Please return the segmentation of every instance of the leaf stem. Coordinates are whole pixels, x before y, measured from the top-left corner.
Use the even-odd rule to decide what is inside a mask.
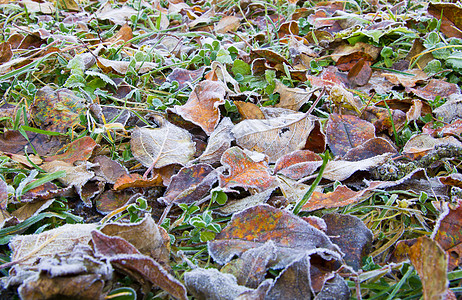
[[[323,163],[320,168],[318,175],[309,189],[305,194],[301,200],[297,203],[293,211],[294,215],[298,215],[303,206],[306,204],[311,197],[315,189],[321,181],[323,173],[327,164],[329,160],[329,153],[326,149],[326,153],[320,155],[323,159]]]

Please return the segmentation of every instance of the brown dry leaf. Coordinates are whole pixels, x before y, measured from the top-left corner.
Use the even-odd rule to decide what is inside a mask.
[[[270,240],[259,247],[253,248],[244,252],[240,257],[227,263],[220,271],[224,273],[233,274],[236,278],[238,284],[244,286],[252,288],[256,288],[264,281],[268,265],[270,261],[276,259],[276,248],[274,243]]]
[[[433,122],[427,123],[422,129],[422,133],[429,134],[434,137],[438,137],[451,135],[454,136],[458,136],[462,134],[462,120],[458,119],[451,123],[439,128],[433,128],[434,125]]]
[[[180,68],[176,68],[167,76],[166,81],[169,82],[177,81],[178,83],[178,87],[179,89],[183,89],[185,87],[189,84],[191,84],[195,82],[202,77],[203,73],[204,73],[205,67],[202,67],[196,70],[188,70]],[[176,42],[177,46],[178,42]]]
[[[456,147],[462,147],[462,143],[455,138],[451,136],[447,136],[442,138],[434,138],[430,135],[426,134],[419,134],[410,138],[403,147],[402,152],[404,154],[412,159],[418,159],[427,154],[437,146],[447,144],[452,145]]]
[[[98,212],[105,215],[126,205],[131,202],[132,196],[138,196],[131,191],[121,191],[119,192],[111,190],[105,190],[95,201],[95,207]]]
[[[62,9],[71,11],[78,12],[81,10],[78,3],[80,3],[76,0],[55,0],[57,1],[53,1],[54,5],[59,9],[64,10]]]
[[[325,222],[327,226],[326,234],[331,237],[332,242],[339,246],[339,247],[345,255],[344,258],[345,262],[357,272],[362,266],[362,258],[369,255],[373,239],[373,235],[370,229],[358,218],[354,216],[334,213],[324,215],[322,218]],[[368,192],[373,189],[373,185],[367,188]],[[357,194],[354,198],[358,198]],[[364,193],[362,196],[365,197]]]
[[[139,12],[132,7],[125,5],[120,8],[112,8],[112,5],[108,2],[106,2],[95,14],[98,19],[103,20],[109,20],[115,24],[122,25],[129,21],[131,16],[135,15]]]
[[[366,120],[374,124],[377,133],[387,130],[390,135],[394,134],[393,133],[393,125],[398,132],[406,123],[406,114],[402,111],[398,109],[394,109],[390,110],[392,115],[393,122],[391,121],[388,109],[383,107],[373,106],[368,106],[363,112],[362,117]],[[387,104],[391,107],[390,102],[387,100]]]
[[[49,230],[40,234],[24,235],[18,235],[12,238],[9,245],[13,252],[10,260],[15,261],[25,259],[18,264],[22,266],[27,265],[31,265],[39,258],[53,257],[55,255],[70,253],[76,244],[88,244],[91,238],[90,232],[96,228],[96,224],[67,224],[55,229]]]
[[[114,72],[119,74],[124,75],[128,72],[128,70],[130,63],[129,61],[116,61],[107,59],[102,57],[98,57],[96,62],[97,62],[98,67],[102,69],[106,73]],[[141,74],[151,71],[158,67],[158,63],[146,62],[136,62],[134,69],[135,71]]]
[[[408,123],[419,119],[422,113],[422,109],[423,105],[421,101],[416,99],[412,99],[412,104],[409,110],[409,111],[406,112],[406,119]]]
[[[188,101],[183,106],[174,106],[174,110],[185,119],[199,126],[209,135],[213,132],[215,128],[218,124],[220,119],[220,113],[219,106],[225,103],[224,97],[226,93],[225,89],[222,84],[216,81],[205,80],[198,84],[190,95]]]
[[[339,115],[335,113],[331,114],[327,123],[326,136],[327,134],[327,143],[335,156],[344,156],[350,149],[354,148],[375,137],[375,127],[371,123],[361,119],[358,117],[350,115]]]
[[[1,44],[0,42],[0,64],[2,64],[9,61],[12,58],[13,54],[10,43],[6,42],[2,42]]]
[[[279,158],[276,162],[273,173],[276,174],[281,174],[292,179],[297,180],[312,174],[316,169],[322,165],[322,159],[320,156],[309,150],[297,150]]]
[[[337,246],[333,244],[325,234],[290,212],[282,210],[266,205],[259,205],[250,208],[244,211],[233,215],[232,219],[224,229],[217,235],[215,240],[209,242],[209,252],[213,259],[220,264],[224,264],[230,261],[234,255],[240,256],[246,251],[260,246],[270,240],[273,241],[276,247],[277,258],[275,262],[274,268],[280,268],[288,266],[298,257],[304,254],[318,254],[325,260],[339,260],[342,254]]]
[[[173,203],[178,204],[182,203],[189,204],[196,202],[197,205],[203,202],[203,198],[207,195],[212,186],[218,179],[217,174],[211,166],[207,164],[198,164],[191,166],[182,168],[177,174],[172,177],[171,182],[164,194],[164,196],[158,199],[158,201],[167,205]]]
[[[32,148],[36,150],[38,155],[43,156],[56,153],[63,145],[59,138],[55,136],[49,136],[49,135],[32,132],[26,132],[28,140],[17,130],[5,130],[0,136],[0,151],[3,152],[17,154],[25,154],[25,148],[27,145],[27,153],[33,153]]]
[[[263,153],[269,156],[269,162],[274,162],[284,155],[293,151],[301,149],[305,146],[307,139],[314,126],[313,118],[307,114],[299,113],[290,114],[264,120],[246,120],[242,121],[233,128],[232,132],[238,145],[246,149]]]
[[[445,203],[444,210],[437,221],[432,237],[446,252],[448,257],[448,269],[450,272],[462,264],[462,225],[460,221],[462,218],[462,200],[457,200],[457,204],[456,207],[450,208]]]
[[[417,96],[428,101],[434,101],[436,97],[447,98],[451,95],[456,94],[460,94],[461,91],[457,84],[447,82],[442,80],[435,79],[431,79],[427,85],[423,87],[409,88],[409,91],[411,91]]]
[[[188,292],[192,294],[197,299],[211,299],[230,300],[237,299],[237,297],[245,292],[251,291],[251,289],[237,284],[237,279],[231,274],[222,273],[216,269],[212,268],[208,269],[196,268],[184,274],[184,279]]]
[[[148,128],[142,128],[136,127],[132,133],[130,144],[133,155],[139,161],[146,167],[150,167],[154,164],[154,168],[160,168],[167,165],[174,164],[186,164],[191,160],[195,152],[195,145],[189,132],[166,121],[164,121],[161,127],[152,129]]]
[[[84,161],[88,160],[91,156],[94,149],[97,145],[95,141],[91,137],[87,136],[76,140],[69,144],[66,149],[64,153],[51,156],[44,159],[48,162],[51,161],[58,160],[66,162],[72,164],[77,161],[84,160]]]
[[[280,100],[276,107],[280,107],[297,111],[310,99],[313,93],[312,91],[307,91],[303,89],[297,88],[290,88],[286,86],[279,81],[276,81],[276,87],[274,93],[280,93]]]
[[[278,36],[280,39],[286,36],[298,36],[299,34],[299,29],[298,22],[293,20],[291,21],[285,22],[281,24],[277,33],[278,33]]]
[[[327,87],[331,87],[337,85],[339,85],[345,88],[348,84],[348,80],[346,76],[339,72],[337,68],[333,66],[329,66],[323,70],[319,76],[313,76],[311,75],[307,76],[307,80],[309,81],[313,87],[318,87],[322,88],[326,86]]]
[[[231,132],[234,125],[229,117],[224,117],[215,129],[210,136],[208,140],[207,146],[203,153],[195,160],[200,162],[213,164],[219,161],[223,153],[230,147],[231,143],[234,139],[234,137]]]
[[[240,20],[238,17],[234,16],[225,16],[216,24],[215,25],[215,32],[218,34],[223,34],[229,32],[236,32],[240,25]]]
[[[366,61],[362,57],[350,70],[348,74],[348,79],[353,86],[362,86],[366,85],[369,81],[372,75],[372,70],[370,66],[370,61]]]
[[[100,165],[94,168],[95,175],[104,178],[105,181],[113,185],[122,175],[128,174],[128,170],[122,165],[118,162],[113,160],[108,157],[103,155],[99,155],[93,159],[93,164],[98,164]]]
[[[76,96],[72,91],[66,89],[54,90],[48,86],[38,90],[35,96],[34,102],[30,109],[31,115],[36,125],[41,129],[65,133],[68,128],[80,123],[80,119],[79,114],[84,113],[85,109],[85,100]]]
[[[275,188],[270,188],[263,191],[246,197],[241,199],[235,200],[228,200],[225,205],[218,209],[218,213],[222,215],[231,215],[235,213],[240,212],[249,208],[257,205],[266,203],[269,199]]]
[[[462,13],[462,8],[454,3],[429,3],[427,11],[431,15],[441,21],[441,30],[447,37],[451,37],[462,38],[462,22],[460,16]]]
[[[377,59],[380,53],[381,48],[362,42],[358,42],[353,45],[345,43],[337,47],[332,54],[332,59],[336,62],[338,62],[340,58],[350,56],[351,54],[355,54],[360,53],[359,57],[370,57],[370,60],[373,61]]]
[[[331,89],[328,99],[329,102],[333,103],[337,112],[342,112],[343,109],[352,110],[358,115],[360,114],[363,103],[358,99],[354,97],[352,93],[348,91],[339,85],[334,85]]]
[[[228,189],[238,186],[246,189],[250,188],[254,188],[261,191],[265,190],[271,187],[275,181],[275,177],[271,176],[266,161],[256,162],[238,147],[232,147],[222,154],[221,163],[224,167],[229,169],[229,175],[219,174],[219,179],[220,187]]]
[[[366,199],[371,195],[373,191],[379,184],[378,182],[374,182],[368,187],[357,192],[350,189],[346,186],[342,185],[337,186],[333,192],[329,192],[325,194],[320,192],[314,191],[310,199],[302,208],[303,211],[313,211],[318,209],[331,208],[343,207],[350,204],[357,203]]]
[[[449,283],[447,277],[447,258],[443,249],[439,246],[437,242],[426,236],[418,237],[415,244],[411,246],[409,255],[411,262],[415,268],[422,282],[422,288],[424,299],[442,299],[442,297],[446,295],[449,287]]]
[[[329,161],[327,164],[323,174],[323,178],[328,179],[334,181],[342,181],[348,178],[352,175],[357,171],[365,171],[370,170],[378,166],[384,164],[391,156],[390,152],[385,154],[379,155],[366,159],[354,162],[338,160],[336,161]]]
[[[159,186],[163,186],[163,181],[161,175],[157,174],[152,178],[144,179],[140,174],[136,173],[130,174],[124,174],[118,178],[114,184],[114,190],[118,191],[123,190],[127,188],[145,188]]]
[[[25,8],[26,6],[27,11],[31,13],[35,13],[39,12],[45,14],[52,14],[56,11],[55,7],[52,3],[45,1],[42,3],[37,2],[29,0],[21,0],[20,2]]]
[[[130,44],[125,44],[126,43],[133,38],[133,33],[131,28],[126,22],[119,30],[116,34],[107,40],[106,42],[113,44],[124,44],[127,46],[130,46]]]
[[[405,72],[411,75],[407,75],[392,73],[382,73],[382,77],[383,75],[387,80],[396,85],[400,84],[406,88],[410,88],[414,87],[417,83],[422,82],[428,78],[427,74],[421,70],[417,69],[412,69],[414,70],[409,70]]]
[[[109,236],[94,229],[92,232],[92,239],[95,250],[98,254],[109,259],[110,263],[116,268],[133,276],[141,283],[147,281],[157,286],[177,299],[187,300],[186,290],[182,283],[175,278],[155,260],[148,256],[142,255],[131,243],[124,239],[119,237]]]
[[[275,280],[274,284],[272,285],[265,298],[273,300],[280,299],[287,299],[300,300],[313,298],[310,276],[310,255],[305,254],[295,260],[283,270]]]
[[[386,139],[378,137],[367,140],[367,141],[359,145],[347,151],[347,152],[343,157],[344,160],[349,161],[357,161],[374,157],[375,156],[387,153],[391,153],[394,154],[398,153],[397,149]]]
[[[21,202],[25,202],[45,200],[53,199],[53,198],[57,197],[72,196],[73,192],[70,187],[64,188],[60,188],[51,182],[47,182],[39,186],[28,191],[21,196]]]
[[[85,205],[91,207],[92,205],[91,201],[82,196],[83,188],[88,181],[94,177],[94,172],[90,170],[94,165],[90,163],[86,162],[76,166],[72,164],[62,161],[56,161],[46,162],[41,165],[42,169],[49,173],[53,173],[59,171],[65,171],[66,175],[57,179],[62,183],[67,186],[74,186],[77,192],[81,197]]]
[[[167,233],[162,227],[158,226],[149,214],[146,214],[142,220],[136,223],[110,223],[105,225],[100,229],[102,233],[111,236],[117,236],[124,239],[143,254],[149,256],[165,267],[169,268],[168,265],[170,254],[170,238]]]
[[[433,112],[436,116],[439,119],[446,123],[450,123],[458,119],[462,119],[462,96],[459,94],[454,94],[456,95],[451,95],[446,103],[445,103],[439,107],[433,110]]]
[[[235,104],[239,112],[243,119],[265,119],[265,117],[263,113],[260,108],[257,105],[250,102],[236,101],[232,102]]]

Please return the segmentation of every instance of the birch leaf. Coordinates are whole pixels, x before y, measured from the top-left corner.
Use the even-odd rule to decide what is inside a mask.
[[[214,132],[210,136],[207,146],[205,150],[202,154],[197,160],[204,163],[208,163],[212,164],[219,161],[220,158],[225,151],[230,148],[231,143],[234,139],[234,138],[231,132],[233,125],[230,118],[226,117],[222,119],[222,120],[216,128]]]
[[[152,129],[148,128],[135,128],[132,134],[130,143],[132,152],[135,158],[145,166],[149,167],[154,164],[154,168],[160,168],[164,166],[176,163],[184,165],[191,160],[195,151],[195,145],[189,132],[166,121],[165,120],[161,127]]]
[[[249,150],[261,152],[269,156],[269,162],[274,162],[284,155],[293,151],[301,149],[305,146],[307,138],[314,127],[314,123],[312,119],[309,115],[301,113],[294,113],[264,120],[245,120],[236,125],[232,131],[236,139],[236,143],[240,146]]]

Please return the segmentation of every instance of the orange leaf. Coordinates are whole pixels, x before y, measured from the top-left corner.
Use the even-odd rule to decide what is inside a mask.
[[[119,191],[117,190],[122,190],[131,187],[145,187],[162,186],[162,179],[160,175],[158,174],[154,177],[150,179],[145,180],[140,174],[136,173],[131,173],[133,174],[125,174],[118,179],[115,183],[114,186],[114,190]]]
[[[223,154],[221,160],[222,165],[229,168],[229,175],[219,174],[220,186],[229,189],[236,186],[246,188],[244,189],[255,188],[261,191],[269,188],[275,182],[275,178],[269,174],[269,169],[266,162],[256,162],[245,153],[238,147],[232,147]]]
[[[88,160],[92,154],[93,150],[97,145],[95,141],[90,137],[86,136],[76,140],[69,144],[65,152],[64,153],[52,156],[46,158],[45,161],[50,161],[59,160],[67,162],[71,164],[77,161],[82,160]]]

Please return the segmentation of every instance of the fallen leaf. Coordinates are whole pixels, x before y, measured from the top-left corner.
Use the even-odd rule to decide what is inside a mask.
[[[342,185],[337,186],[333,192],[323,193],[316,191],[314,191],[310,199],[302,208],[303,211],[313,211],[319,209],[332,208],[343,207],[350,204],[357,203],[366,199],[371,195],[373,191],[380,183],[374,182],[368,187],[357,192],[350,189],[346,186]]]
[[[164,194],[165,195],[157,200],[166,205],[173,203],[177,204],[184,203],[189,205],[196,201],[197,205],[203,202],[203,198],[207,195],[213,185],[218,179],[217,174],[211,166],[207,164],[198,164],[191,166],[182,168],[177,174],[172,177],[171,182]]]
[[[310,255],[305,254],[296,259],[283,270],[276,279],[265,298],[266,299],[293,299],[295,300],[312,299],[312,290],[310,276]]]
[[[244,119],[265,119],[265,117],[263,113],[260,108],[256,105],[250,102],[236,101],[232,102],[235,104],[237,108],[239,113],[242,117]]]
[[[297,180],[312,174],[316,169],[322,165],[322,159],[320,156],[309,150],[297,150],[285,155],[278,159],[275,165],[273,173],[276,174],[281,174],[292,179]]]
[[[378,137],[372,138],[354,148],[348,150],[347,152],[343,157],[344,160],[349,161],[357,161],[371,158],[376,156],[381,155],[386,153],[397,154],[398,152],[394,146],[386,139]]]
[[[135,247],[124,239],[119,237],[112,237],[94,230],[92,233],[92,239],[97,252],[104,257],[109,258],[110,263],[116,268],[121,270],[135,277],[141,283],[145,282],[146,280],[162,289],[177,299],[187,299],[186,290],[182,283],[175,278],[169,273],[157,262],[150,257],[140,254]]]
[[[45,158],[45,161],[51,161],[58,160],[66,162],[72,164],[77,161],[81,160],[85,161],[89,159],[93,151],[97,145],[95,141],[90,137],[86,136],[76,140],[69,144],[66,149],[64,153],[52,156]]]
[[[353,94],[345,89],[339,85],[334,85],[331,89],[330,93],[328,97],[328,101],[332,103],[335,107],[336,111],[340,112],[344,109],[354,111],[359,116],[361,109],[363,105],[361,101],[353,96]]]
[[[127,74],[128,71],[131,64],[129,61],[120,61],[110,60],[102,57],[98,57],[96,61],[99,67],[106,73],[114,72],[123,75]],[[153,70],[159,66],[155,63],[149,62],[143,62],[145,61],[139,62],[139,61],[135,63],[133,68],[135,72],[137,72],[141,74],[146,73]]]
[[[422,109],[423,105],[421,101],[416,99],[412,99],[412,104],[409,110],[409,111],[406,112],[406,119],[409,124],[411,121],[415,121],[419,119],[421,117],[422,113]]]
[[[426,236],[418,237],[415,244],[411,246],[409,255],[411,262],[415,268],[422,282],[422,290],[425,299],[440,299],[447,293],[449,285],[447,277],[447,258],[444,252],[438,244],[437,242]]]
[[[451,136],[447,136],[442,138],[434,138],[427,134],[419,134],[412,137],[407,141],[402,150],[402,153],[405,154],[412,159],[418,159],[422,157],[439,145],[443,145],[447,144],[452,145],[458,147],[462,147],[462,143],[455,138]]]
[[[95,207],[99,213],[105,215],[126,205],[134,195],[133,196],[133,192],[127,191],[119,191],[119,192],[111,190],[107,190],[100,195],[95,202]]]
[[[133,38],[133,33],[131,27],[126,23],[122,25],[122,26],[117,33],[107,40],[106,42],[113,44],[118,44],[122,45],[125,44],[126,46],[130,46],[131,44],[127,42]]]
[[[276,81],[276,87],[274,93],[280,93],[280,99],[278,104],[276,104],[276,107],[280,107],[297,111],[309,100],[313,94],[313,92],[298,88],[290,88],[285,85],[279,81]]]
[[[282,268],[291,264],[294,259],[304,254],[312,254],[316,253],[325,260],[338,260],[342,255],[339,250],[324,233],[315,228],[300,218],[287,211],[282,210],[266,205],[257,205],[234,215],[228,224],[216,237],[216,239],[208,243],[210,254],[215,261],[221,264],[227,263],[235,255],[240,256],[247,250],[258,247],[271,239],[276,245],[277,258],[275,262],[274,268]]]
[[[461,258],[462,256],[462,226],[460,222],[462,215],[462,211],[461,200],[457,200],[457,204],[456,207],[450,208],[445,204],[444,211],[437,220],[436,225],[432,234],[432,238],[446,251],[448,259],[448,270],[451,271],[458,267],[462,262]]]
[[[423,87],[409,88],[409,91],[411,91],[417,96],[428,101],[434,101],[436,97],[444,98],[448,98],[451,94],[460,94],[461,92],[460,88],[456,84],[447,82],[442,80],[435,79],[431,79],[429,83]]]
[[[13,253],[11,259],[13,261],[23,260],[19,264],[23,266],[26,265],[30,266],[39,258],[53,257],[54,255],[65,254],[72,251],[72,250],[77,243],[86,244],[90,241],[91,237],[90,232],[96,228],[96,224],[66,224],[62,226],[39,234],[25,235],[18,235],[12,238],[9,245]]]
[[[339,115],[334,113],[330,115],[327,125],[326,133],[327,139],[327,143],[335,156],[344,156],[350,149],[354,148],[375,137],[375,127],[369,122],[363,120],[358,117],[350,115]]]
[[[242,121],[233,128],[232,132],[238,145],[246,149],[263,153],[269,156],[269,162],[274,162],[282,156],[295,150],[302,149],[305,145],[310,132],[314,126],[313,118],[307,114],[297,113],[264,120],[246,120]]]
[[[249,208],[257,205],[266,203],[270,197],[274,190],[274,189],[270,188],[263,191],[246,197],[241,199],[235,200],[228,200],[225,205],[219,208],[218,210],[218,214],[229,215],[240,212]]]
[[[136,223],[110,223],[105,225],[100,229],[102,233],[111,236],[117,236],[122,238],[139,250],[142,254],[150,256],[163,266],[169,268],[168,265],[170,254],[170,239],[166,231],[162,227],[158,226],[149,214],[146,214],[142,220]]]
[[[280,39],[286,36],[298,36],[299,32],[299,29],[298,22],[293,20],[291,21],[285,22],[281,24],[277,33],[279,38]]]
[[[167,76],[166,80],[167,82],[171,82],[175,81],[178,82],[178,87],[180,90],[193,83],[200,79],[204,73],[205,67],[202,67],[196,70],[188,70],[180,68],[176,68]]]
[[[185,119],[199,126],[209,135],[213,132],[215,128],[218,124],[220,119],[220,113],[219,106],[225,103],[224,97],[226,92],[221,83],[215,81],[205,80],[198,84],[190,95],[188,101],[183,106],[175,106],[174,110]]]
[[[49,135],[32,132],[26,132],[27,139],[17,130],[5,130],[0,136],[0,151],[5,152],[17,154],[24,154],[26,150],[25,148],[27,145],[27,153],[33,153],[33,149],[36,150],[38,155],[43,156],[56,153],[57,150],[62,147],[62,141],[58,137]]]
[[[337,245],[345,255],[343,260],[357,272],[362,267],[362,258],[369,255],[373,239],[373,235],[370,229],[358,218],[354,216],[338,214],[334,213],[335,214],[327,214],[322,217],[327,226],[326,234],[331,237],[331,241]],[[372,184],[367,190],[373,190]]]
[[[133,173],[129,174],[124,174],[115,181],[114,186],[114,190],[119,191],[129,188],[145,188],[159,186],[163,186],[163,181],[161,175],[157,174],[151,178],[147,179],[143,178],[144,177],[137,173]]]
[[[270,240],[261,246],[245,251],[241,256],[241,257],[231,261],[224,266],[221,270],[221,272],[233,274],[236,278],[238,284],[244,286],[252,288],[256,288],[264,281],[268,265],[270,261],[276,259],[276,249],[274,243]]]
[[[276,179],[272,176],[271,176],[266,162],[256,162],[246,154],[238,147],[232,147],[223,153],[221,160],[221,164],[226,168],[229,169],[229,175],[219,174],[219,183],[222,188],[230,189],[233,187],[254,188],[261,191],[270,188]]]
[[[381,155],[358,161],[353,162],[340,160],[334,161],[329,161],[327,164],[323,174],[323,178],[328,179],[334,181],[342,181],[350,177],[354,173],[358,171],[365,171],[370,170],[378,166],[383,164],[391,157],[391,153],[386,153]]]
[[[237,279],[231,274],[222,273],[216,269],[211,268],[211,269],[196,268],[192,270],[184,273],[184,280],[188,291],[197,299],[213,299],[232,300],[237,298],[241,294],[251,290],[251,289],[237,284]]]
[[[434,137],[442,137],[450,135],[452,136],[456,136],[456,137],[462,134],[462,120],[458,119],[451,123],[439,128],[433,128],[434,124],[431,122],[427,123],[422,129],[422,133],[427,134],[429,134]]]
[[[224,117],[215,129],[210,136],[208,140],[207,146],[203,153],[196,160],[200,162],[213,164],[219,161],[222,155],[226,150],[230,148],[231,142],[235,139],[231,132],[234,125],[229,117]]]
[[[128,174],[128,170],[122,165],[118,162],[113,160],[108,157],[103,155],[99,155],[93,159],[93,164],[99,164],[99,166],[95,168],[95,175],[102,177],[107,183],[114,184],[118,179],[124,175]]]
[[[370,66],[370,62],[365,60],[362,58],[351,68],[348,74],[348,79],[353,86],[362,86],[366,85],[369,81],[372,75],[372,70]]]
[[[409,70],[405,71],[410,75],[399,74],[395,73],[382,73],[382,77],[383,75],[387,80],[396,85],[400,84],[405,87],[407,88],[411,88],[415,86],[416,84],[425,80],[428,78],[427,74],[421,70],[417,69],[412,69],[414,70]]]
[[[45,130],[65,133],[69,127],[71,127],[79,123],[80,119],[79,114],[84,113],[85,105],[85,101],[77,96],[71,91],[66,89],[54,90],[47,86],[37,91],[33,104],[31,107],[31,114],[38,127]]]
[[[455,4],[451,3],[429,3],[427,10],[430,15],[441,21],[441,25],[440,29],[447,37],[451,37],[462,38],[462,23],[459,16],[461,15],[462,11],[460,7]]]
[[[112,8],[111,4],[107,3],[105,5],[101,6],[101,7],[95,14],[98,19],[105,20],[109,20],[114,23],[119,25],[123,25],[124,24],[129,20],[131,16],[135,15],[139,12],[133,8],[129,6],[125,5],[120,8]]]
[[[219,34],[223,34],[229,32],[236,32],[240,25],[240,20],[238,17],[234,16],[225,16],[216,24],[215,25],[215,32]]]
[[[154,166],[154,168],[160,168],[167,165],[174,164],[185,164],[192,159],[195,152],[195,147],[190,133],[189,132],[166,121],[165,120],[161,127],[152,129],[148,128],[142,128],[136,127],[132,133],[130,143],[132,152],[135,158],[139,161],[146,167]]]
[[[433,112],[436,116],[439,119],[446,123],[450,123],[454,121],[462,118],[462,97],[460,94],[450,95],[448,101],[439,107],[433,110]]]

